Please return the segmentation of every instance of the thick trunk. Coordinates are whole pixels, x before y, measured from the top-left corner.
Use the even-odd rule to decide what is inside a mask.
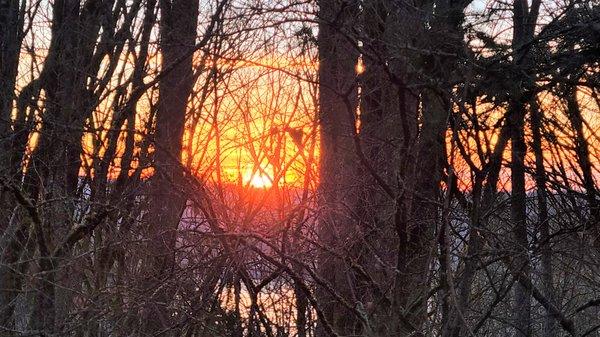
[[[516,85],[512,92],[512,96],[509,103],[507,120],[510,125],[511,143],[511,216],[515,254],[512,270],[519,274],[513,276],[530,278],[531,270],[527,226],[525,172],[525,156],[527,150],[525,140],[525,115],[526,105],[535,95],[535,85],[532,81],[530,76],[519,75],[516,79]],[[540,0],[534,0],[530,3],[516,0],[513,3],[513,35],[512,40],[513,64],[515,71],[527,73],[533,61],[531,53],[531,42],[534,38],[535,30],[540,4]],[[515,336],[531,336],[532,332],[531,309],[531,291],[519,283],[514,285],[513,304],[515,331]]]
[[[369,314],[370,330],[365,332],[377,337],[397,334],[399,330],[412,331],[412,328],[402,323],[405,313],[390,306],[405,308],[421,293],[410,287],[416,284],[422,285],[427,283],[412,282],[421,276],[413,277],[413,266],[408,266],[407,261],[412,259],[403,253],[400,260],[398,250],[407,247],[398,234],[399,222],[406,226],[408,199],[398,198],[401,190],[411,187],[398,185],[398,181],[405,181],[406,172],[414,158],[412,150],[417,132],[418,94],[406,87],[408,76],[407,54],[397,46],[405,41],[409,30],[417,30],[420,25],[414,12],[410,8],[384,0],[369,0],[364,3],[362,21],[364,26],[363,51],[364,72],[360,76],[360,146],[354,149],[362,158],[358,166],[357,192],[359,196],[357,211],[360,216],[355,253],[362,268],[369,273],[370,279],[357,279],[358,300],[362,303],[379,303]],[[396,282],[396,293],[388,295],[377,293],[373,286],[373,281],[381,288],[392,282]],[[396,278],[386,266],[400,266],[402,274]]]
[[[523,102],[515,101],[510,108],[512,110],[509,114],[509,121],[511,128],[511,216],[514,246],[516,255],[513,259],[513,271],[529,277],[531,270],[529,258],[529,246],[527,228],[525,172],[525,162],[526,146],[524,138],[524,126],[525,108]],[[516,331],[515,336],[531,336],[531,295],[530,291],[517,282],[514,286],[514,323]]]
[[[356,46],[346,34],[350,32],[349,28],[357,10],[357,3],[335,0],[319,0],[320,17],[318,43],[319,51],[319,96],[321,135],[320,180],[319,193],[322,212],[319,222],[319,238],[323,245],[334,250],[344,250],[349,238],[353,236],[355,220],[349,212],[356,204],[355,184],[356,174],[355,170],[356,164],[354,145],[356,97],[355,68],[358,58]],[[318,289],[318,296],[324,316],[318,323],[317,336],[328,336],[332,330],[342,334],[350,334],[357,331],[356,320],[326,289]],[[326,252],[321,252],[319,258],[319,273],[341,296],[350,296],[350,287],[343,262]]]
[[[15,183],[19,181],[20,175],[19,166],[14,164],[15,158],[20,158],[22,152],[18,151],[19,147],[15,143],[19,138],[20,127],[16,125],[13,129],[11,125],[17,73],[23,29],[22,11],[17,0],[0,0],[0,178],[8,179]],[[19,276],[14,271],[14,263],[18,260],[19,248],[26,232],[25,228],[19,225],[14,216],[14,199],[6,189],[0,188],[0,238],[0,284],[4,285],[0,291],[0,326],[12,329],[12,314],[14,307],[14,303],[18,294],[18,282]]]
[[[5,145],[5,138],[10,133],[11,125],[11,116],[14,97],[18,63],[22,38],[23,22],[21,11],[18,0],[2,0],[0,3],[0,141],[0,149],[7,149],[8,141]]]
[[[181,192],[183,173],[180,162],[181,148],[188,100],[194,83],[192,67],[192,51],[195,47],[198,15],[198,2],[194,0],[160,0],[159,4],[161,12],[160,32],[161,36],[162,69],[168,71],[159,84],[159,99],[156,123],[154,165],[155,172],[151,180],[147,235],[150,243],[146,246],[148,257],[146,289],[154,295],[149,299],[149,304],[145,309],[143,330],[149,333],[157,333],[172,326],[168,307],[173,295],[167,283],[174,264],[176,233],[186,201]]]
[[[436,3],[433,10],[435,19],[430,22],[428,28],[413,28],[418,25],[426,26],[421,15],[406,9],[402,12],[409,15],[403,25],[410,28],[405,40],[415,44],[414,36],[422,36],[427,41],[423,47],[418,43],[413,47],[433,50],[455,56],[442,56],[434,54],[416,54],[406,59],[414,59],[405,67],[408,69],[421,66],[426,79],[435,79],[435,84],[420,90],[420,116],[415,113],[414,117],[409,114],[408,119],[414,118],[415,129],[419,126],[418,137],[415,138],[410,155],[404,157],[410,164],[402,177],[409,189],[407,207],[403,212],[409,216],[403,222],[402,217],[396,217],[396,227],[399,237],[397,267],[399,271],[396,281],[396,294],[394,299],[399,307],[409,311],[406,318],[412,323],[411,329],[419,329],[426,320],[426,305],[429,292],[429,273],[433,249],[435,229],[439,227],[441,211],[441,182],[445,161],[445,145],[448,116],[453,106],[450,100],[452,87],[449,83],[453,82],[459,66],[458,60],[463,51],[463,33],[461,28],[464,7],[468,2],[451,4],[441,1]],[[410,73],[404,73],[402,77],[408,86],[414,81]],[[408,325],[402,324],[400,330]],[[415,55],[418,61],[414,60]]]

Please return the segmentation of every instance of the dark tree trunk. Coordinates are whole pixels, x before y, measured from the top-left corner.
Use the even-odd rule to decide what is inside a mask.
[[[0,142],[0,149],[7,150],[8,141],[5,144],[5,137],[9,136],[11,125],[11,115],[15,92],[15,87],[20,50],[23,32],[23,13],[18,0],[2,0],[0,3]]]
[[[358,59],[357,47],[349,35],[352,19],[356,17],[357,3],[352,1],[328,0],[319,0],[319,18],[320,16],[318,43],[319,53],[319,114],[321,129],[320,184],[319,188],[322,213],[319,222],[319,237],[323,245],[334,250],[342,250],[354,231],[354,221],[347,211],[356,205],[356,191],[352,188],[356,175],[356,158],[354,154],[355,112],[357,101],[355,77],[355,69]],[[351,334],[357,331],[356,324],[357,320],[343,307],[327,289],[317,289],[324,317],[320,317],[317,329],[317,336],[328,336],[332,330],[342,334]],[[349,285],[343,261],[326,252],[320,252],[319,261],[319,274],[337,291],[344,296],[349,296]]]
[[[540,4],[540,0],[533,0],[530,6],[527,2],[516,0],[513,3],[513,36],[512,40],[513,58],[513,66],[517,74],[515,87],[511,92],[507,114],[511,137],[511,216],[515,253],[512,269],[517,273],[516,277],[530,278],[531,268],[529,254],[529,244],[527,226],[525,172],[525,156],[527,150],[525,140],[525,123],[526,105],[535,95],[535,83],[532,83],[531,77],[521,75],[530,71],[530,67],[533,61],[531,53],[531,41],[533,40]],[[531,307],[531,291],[518,282],[514,286],[513,300],[514,322],[516,331],[515,336],[531,336],[532,332]]]
[[[64,315],[70,294],[57,285],[63,282],[65,271],[58,272],[59,260],[52,251],[53,247],[59,248],[72,227],[81,220],[75,212],[78,204],[78,188],[82,149],[81,144],[85,122],[97,106],[98,101],[89,85],[95,81],[100,65],[100,61],[107,51],[97,47],[101,26],[106,33],[111,27],[101,18],[112,16],[112,1],[89,0],[82,3],[77,0],[58,0],[53,3],[51,39],[44,67],[38,79],[34,81],[23,99],[39,99],[40,89],[44,89],[45,97],[44,108],[41,112],[42,125],[38,142],[30,158],[24,182],[24,193],[34,203],[50,199],[63,200],[58,208],[55,200],[50,207],[37,209],[43,217],[38,221],[34,220],[34,228],[39,256],[39,268],[42,273],[37,285],[36,303],[32,315],[41,319],[33,320],[33,328],[42,330],[50,334],[56,333],[56,315]],[[61,258],[70,253],[72,245],[59,254]]]
[[[583,119],[577,98],[577,86],[571,86],[567,91],[566,95],[567,107],[567,114],[574,131],[575,131],[575,140],[574,138],[576,159],[581,171],[583,179],[583,185],[590,213],[590,218],[588,222],[588,227],[594,231],[594,241],[596,245],[600,245],[600,230],[598,221],[600,221],[600,206],[596,196],[597,192],[592,170],[592,165],[590,161],[590,153],[588,141],[585,136]]]
[[[531,272],[531,268],[529,258],[529,243],[528,239],[526,205],[527,199],[525,181],[525,162],[526,146],[524,138],[524,122],[525,112],[523,103],[518,101],[512,103],[509,114],[509,120],[511,131],[511,217],[514,240],[515,253],[513,270],[528,277]],[[531,292],[519,283],[515,283],[514,288],[514,308],[516,336],[531,336]]]
[[[145,309],[143,330],[151,335],[172,327],[171,316],[167,308],[173,299],[173,293],[167,282],[175,266],[174,261],[176,232],[187,201],[182,192],[183,171],[180,160],[186,112],[189,98],[194,82],[192,67],[193,53],[197,38],[198,0],[160,0],[161,19],[160,23],[162,63],[162,71],[167,71],[159,83],[159,99],[156,117],[156,131],[154,137],[154,174],[151,178],[149,212],[147,216],[149,244],[147,246],[148,265],[146,279],[146,291],[152,294]]]
[[[552,252],[552,246],[550,240],[550,228],[548,212],[546,181],[547,182],[542,143],[543,111],[539,109],[536,98],[533,98],[530,104],[531,110],[532,144],[535,157],[535,174],[536,190],[538,213],[538,225],[540,245],[541,265],[542,270],[541,274],[542,288],[544,295],[552,304],[556,306],[556,298],[553,281]],[[543,334],[544,337],[555,337],[557,332],[556,319],[548,312],[544,321]]]
[[[20,176],[20,166],[14,164],[15,159],[22,155],[15,143],[19,138],[20,125],[11,125],[12,114],[15,96],[15,87],[23,30],[23,12],[17,0],[0,0],[0,179],[18,180]],[[0,234],[0,282],[3,286],[0,292],[0,325],[9,329],[12,328],[14,303],[19,291],[18,281],[19,277],[13,270],[20,251],[20,246],[25,238],[26,230],[23,226],[19,226],[18,222],[13,216],[15,202],[13,196],[4,188],[0,188]]]

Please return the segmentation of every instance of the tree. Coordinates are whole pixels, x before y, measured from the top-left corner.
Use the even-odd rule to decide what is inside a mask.
[[[198,1],[177,0],[173,1],[159,1],[161,17],[160,25],[161,41],[161,62],[164,75],[159,83],[159,98],[156,116],[156,130],[154,136],[154,175],[151,180],[147,235],[150,240],[147,249],[150,257],[145,261],[148,266],[146,281],[143,287],[156,289],[144,317],[148,324],[143,327],[147,334],[157,331],[171,329],[170,315],[166,305],[174,293],[164,283],[173,269],[176,234],[187,201],[181,190],[184,183],[184,174],[180,161],[186,112],[194,81],[193,70],[193,55],[196,48],[196,35],[198,16]]]

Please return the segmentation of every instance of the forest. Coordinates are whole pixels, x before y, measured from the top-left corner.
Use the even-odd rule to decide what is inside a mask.
[[[56,337],[521,337],[600,336],[600,0],[0,0],[0,336]]]

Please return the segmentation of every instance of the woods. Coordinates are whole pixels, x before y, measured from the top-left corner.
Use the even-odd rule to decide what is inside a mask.
[[[0,0],[0,336],[188,336],[342,337],[593,336],[600,334],[600,134],[600,2],[593,0],[474,1],[470,0],[276,0]]]

